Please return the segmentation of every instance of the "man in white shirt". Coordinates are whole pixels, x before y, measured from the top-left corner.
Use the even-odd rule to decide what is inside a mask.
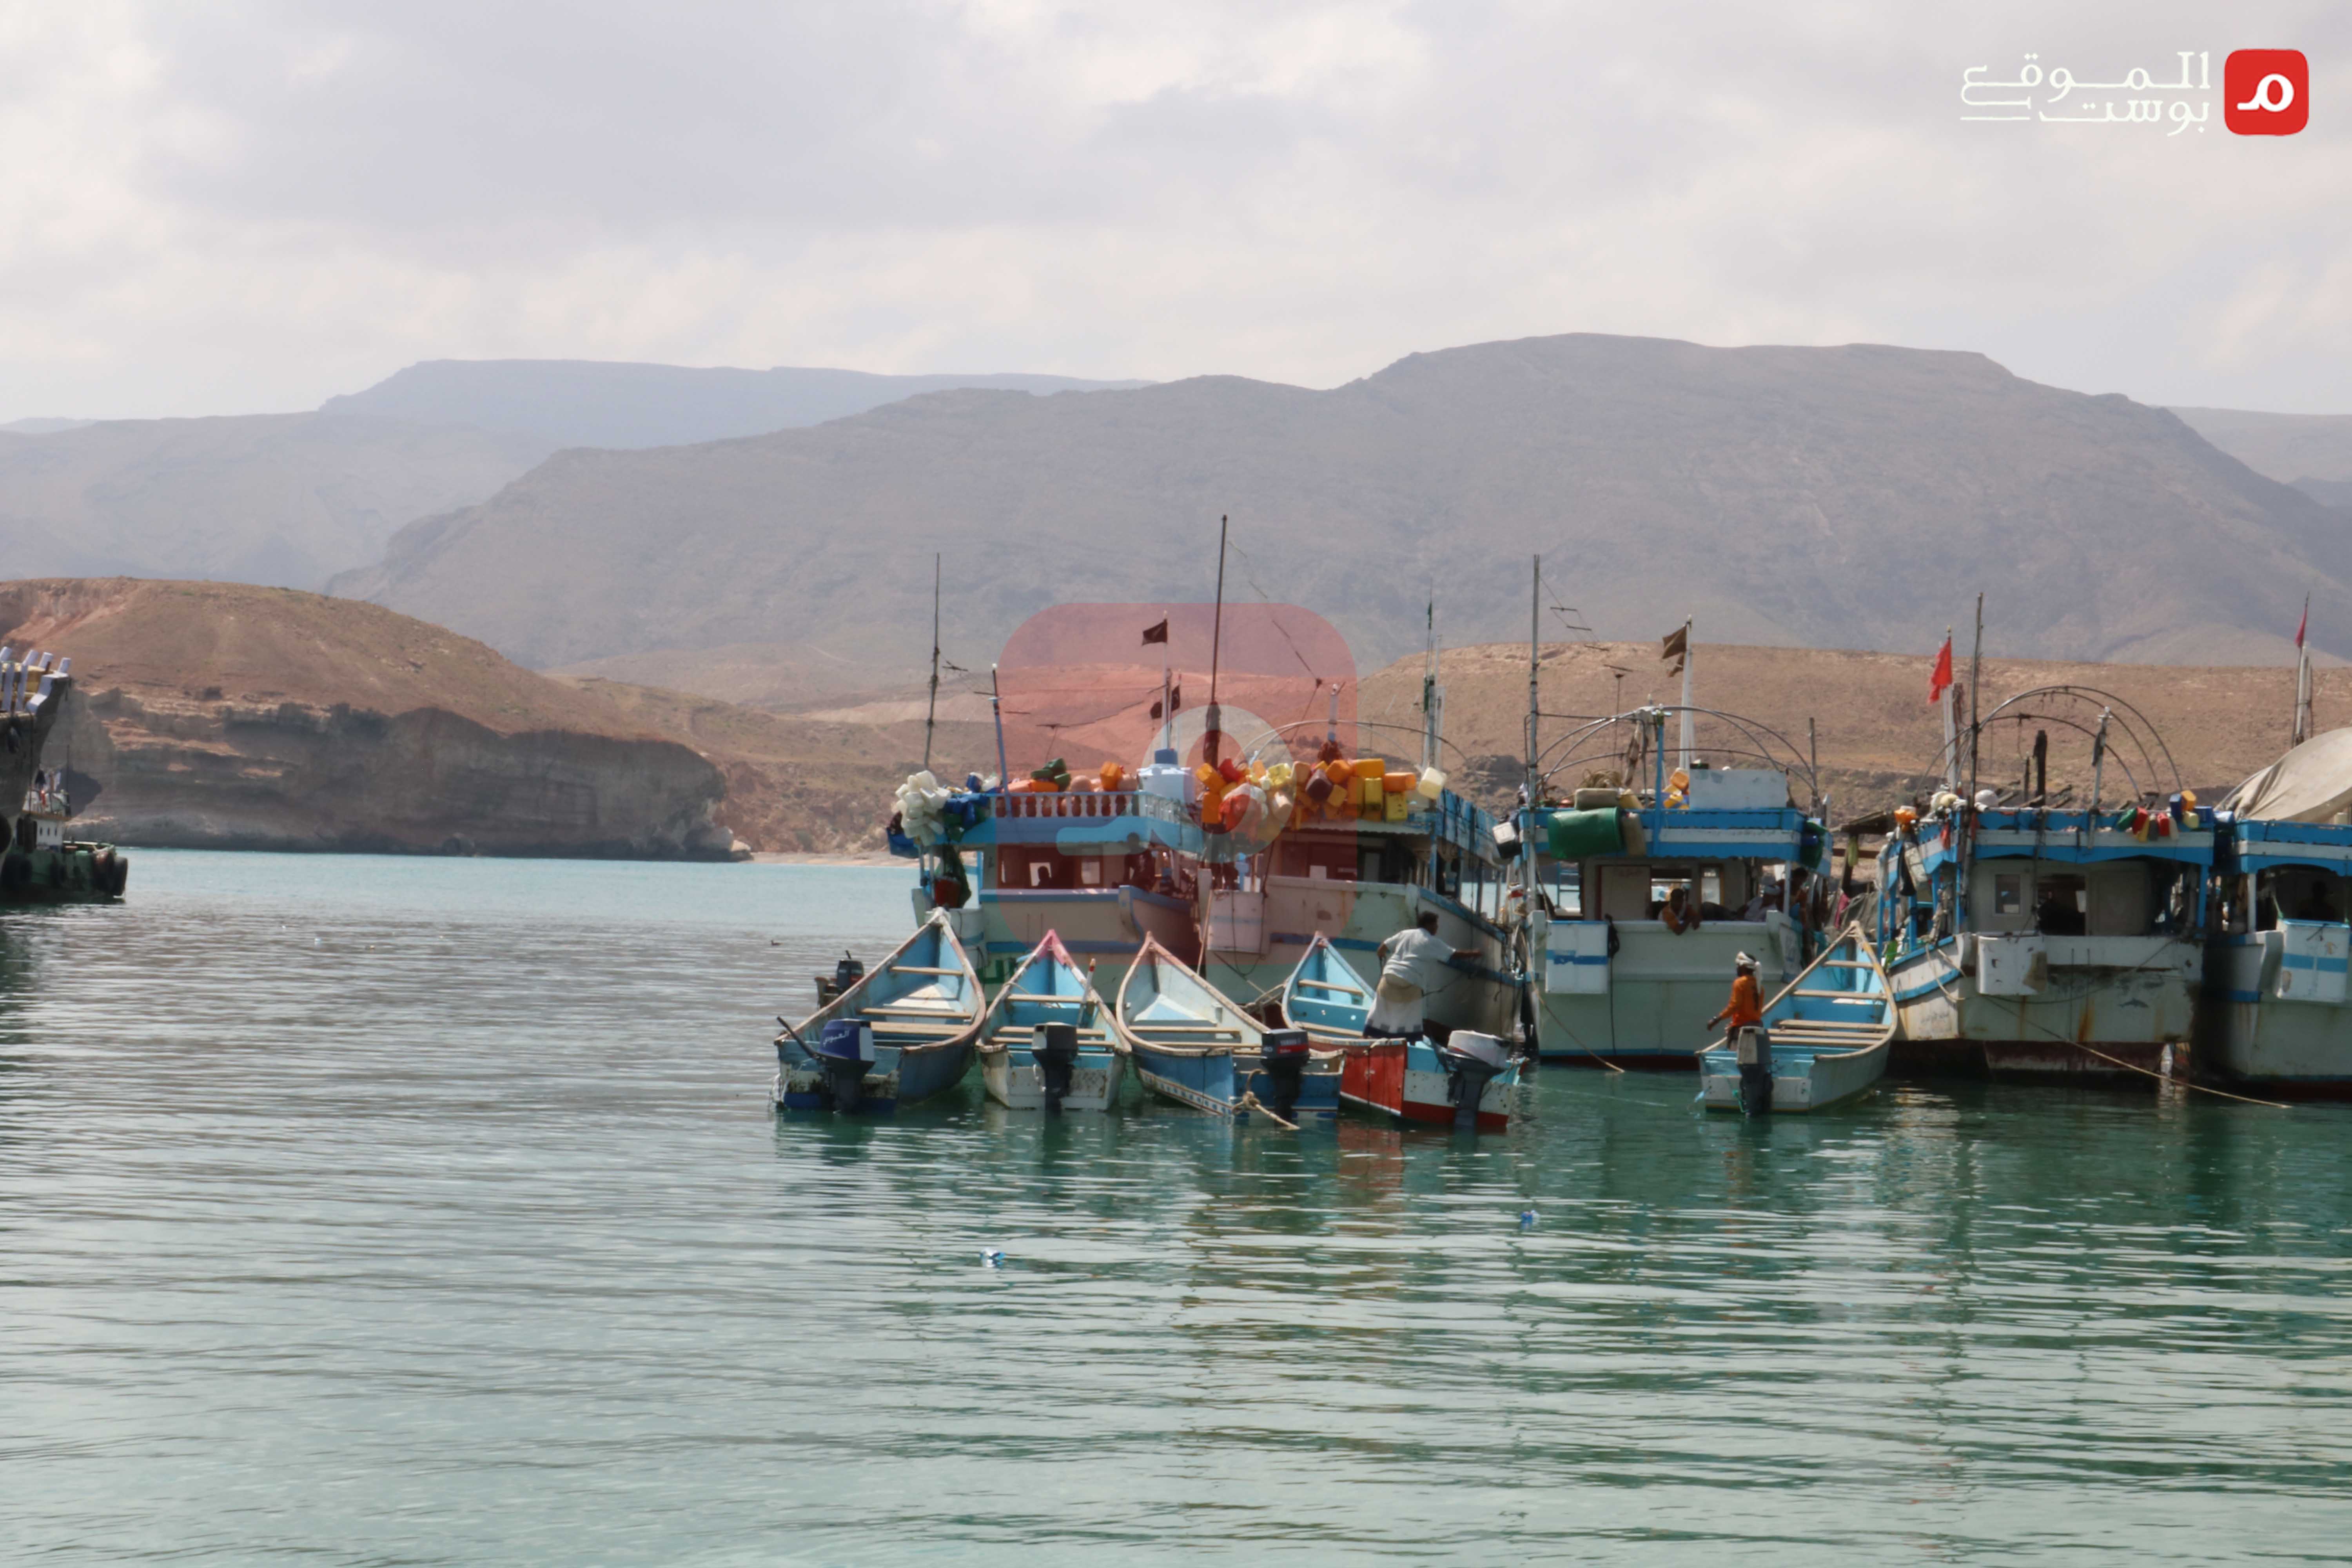
[[[1479,956],[1477,949],[1451,949],[1437,936],[1438,918],[1433,910],[1420,913],[1417,924],[1385,940],[1378,950],[1383,963],[1373,1006],[1364,1029],[1368,1037],[1408,1037],[1423,1032],[1425,994],[1444,986],[1444,970],[1449,960],[1474,961]]]

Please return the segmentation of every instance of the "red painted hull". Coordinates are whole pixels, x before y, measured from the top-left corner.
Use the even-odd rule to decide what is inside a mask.
[[[1397,1039],[1348,1044],[1339,1089],[1341,1099],[1407,1122],[1448,1126],[1454,1121],[1454,1107],[1444,1100],[1445,1074],[1408,1070],[1408,1044]],[[1502,1131],[1508,1127],[1508,1113],[1481,1109],[1475,1121],[1479,1131]]]

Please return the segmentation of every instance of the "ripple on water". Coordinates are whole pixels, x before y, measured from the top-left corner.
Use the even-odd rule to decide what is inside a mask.
[[[1293,1139],[1151,1106],[1052,1123],[987,1104],[974,1084],[887,1123],[776,1121],[765,1110],[768,1033],[845,942],[871,959],[903,931],[904,879],[896,871],[146,854],[131,904],[0,921],[0,1229],[7,1245],[0,1354],[16,1553],[47,1561],[863,1561],[883,1556],[1499,1560],[1647,1553],[1706,1560],[2329,1557],[2352,1528],[2347,1279],[2352,1124],[2341,1112],[1971,1086],[1890,1086],[1852,1113],[1756,1126],[1694,1112],[1687,1080],[1547,1069],[1517,1131],[1471,1142],[1357,1121]]]

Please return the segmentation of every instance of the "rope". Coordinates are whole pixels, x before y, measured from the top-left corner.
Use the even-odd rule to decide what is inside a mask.
[[[2124,1068],[2198,1091],[2241,1102],[2284,1110],[2293,1109],[2291,1105],[2238,1095],[2200,1085],[2185,1079],[2175,1079],[2114,1058],[2079,1042],[2073,1042],[2074,1048]]]
[[[1244,1109],[1262,1115],[1286,1130],[1296,1131],[1299,1130],[1298,1124],[1286,1120],[1265,1106],[1259,1101],[1253,1091],[1245,1091],[1241,1104]]]

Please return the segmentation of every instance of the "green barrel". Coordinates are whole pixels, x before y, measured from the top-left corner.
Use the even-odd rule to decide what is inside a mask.
[[[1620,808],[1553,812],[1548,825],[1548,846],[1550,855],[1557,860],[1574,860],[1591,857],[1617,855],[1623,851],[1624,844]]]

